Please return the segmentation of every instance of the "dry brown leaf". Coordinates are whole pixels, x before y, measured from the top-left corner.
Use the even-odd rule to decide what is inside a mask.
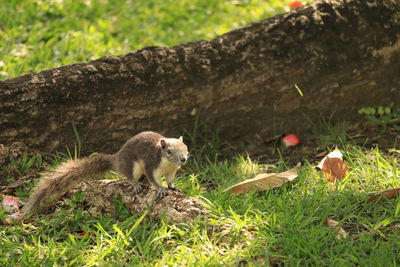
[[[321,170],[324,176],[328,181],[332,182],[343,179],[347,174],[349,169],[348,168],[347,164],[343,161],[343,157],[341,152],[337,149],[335,149],[335,150],[331,152],[323,158],[323,160],[319,163],[317,167]]]
[[[1,194],[6,195],[11,193],[17,188],[27,181],[28,180],[38,176],[37,171],[31,171],[31,172],[10,184],[5,187],[0,193]]]
[[[336,237],[337,239],[346,238],[349,236],[348,233],[341,227],[337,225],[340,223],[332,219],[328,218],[324,221],[324,224],[328,226],[334,231],[337,233]]]
[[[263,140],[265,144],[266,143],[270,143],[281,139],[282,135],[281,133],[281,135],[277,135],[267,138]]]
[[[287,171],[279,173],[262,173],[257,175],[253,178],[242,182],[232,186],[223,191],[229,191],[233,194],[240,194],[248,192],[252,189],[261,190],[267,190],[273,188],[282,186],[285,182],[293,181],[298,175],[298,169],[302,166],[299,162],[295,167]]]
[[[20,179],[12,183],[3,189],[0,193],[1,194],[9,194],[13,192],[15,188],[19,187],[21,185],[25,182],[26,179],[22,179],[24,178]]]
[[[327,158],[324,163],[323,166],[322,170],[324,174],[328,181],[333,182],[337,179],[341,180],[345,177],[348,172],[348,167],[346,163],[341,159],[337,158]]]
[[[393,199],[399,197],[400,195],[400,188],[394,188],[396,189],[392,189],[384,191],[383,191],[369,198],[368,201],[372,201],[379,200],[383,198]]]
[[[320,152],[313,157],[315,158],[320,158],[324,157],[329,153],[327,151],[324,151]]]

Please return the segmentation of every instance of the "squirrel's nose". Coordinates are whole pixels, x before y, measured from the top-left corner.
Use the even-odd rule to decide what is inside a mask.
[[[182,163],[185,163],[187,160],[187,158],[185,157],[181,157],[180,159]]]

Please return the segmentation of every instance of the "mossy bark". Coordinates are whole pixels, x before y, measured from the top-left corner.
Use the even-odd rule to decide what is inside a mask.
[[[223,139],[230,141],[250,139],[257,135],[268,135],[274,132],[303,132],[309,130],[310,125],[305,118],[313,120],[323,115],[327,117],[335,113],[337,118],[356,119],[359,107],[382,105],[388,106],[400,103],[400,0],[326,0],[315,2],[303,7],[222,35],[210,41],[202,40],[170,47],[150,47],[122,56],[107,56],[91,62],[75,64],[26,75],[0,82],[0,143],[23,142],[30,146],[51,152],[75,141],[71,124],[76,125],[88,151],[113,152],[131,136],[142,130],[154,130],[170,136],[182,133],[183,129],[190,129],[197,115],[212,128],[218,128]],[[300,96],[294,84],[300,88],[304,96]]]

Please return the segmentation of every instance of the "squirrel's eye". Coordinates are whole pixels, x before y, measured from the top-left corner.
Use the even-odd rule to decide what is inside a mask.
[[[166,151],[167,155],[170,155],[172,152],[170,148],[169,147]]]

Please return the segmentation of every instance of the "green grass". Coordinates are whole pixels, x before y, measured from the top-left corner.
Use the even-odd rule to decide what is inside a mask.
[[[22,266],[74,265],[81,266],[107,265],[180,266],[208,266],[235,265],[264,266],[270,263],[283,263],[290,265],[390,266],[400,262],[400,214],[400,199],[367,202],[371,192],[400,187],[400,165],[398,161],[399,150],[391,157],[383,155],[379,149],[367,150],[347,143],[342,149],[344,159],[349,165],[350,173],[342,182],[335,184],[329,183],[307,159],[299,172],[299,177],[294,181],[274,190],[259,192],[254,191],[241,195],[231,195],[222,191],[227,187],[264,171],[280,172],[289,168],[284,159],[267,166],[245,156],[237,155],[222,160],[215,158],[215,152],[192,158],[188,166],[180,173],[176,184],[188,195],[202,197],[210,205],[211,215],[188,224],[168,225],[161,220],[148,220],[145,213],[132,215],[122,207],[119,216],[95,213],[88,207],[83,209],[81,203],[84,198],[78,194],[52,214],[41,215],[28,223],[12,226],[0,225],[0,264],[7,266],[18,264]],[[337,221],[349,232],[350,238],[338,239],[334,231],[324,224],[326,217]]]
[[[148,46],[173,46],[183,42],[195,41],[201,39],[211,39],[228,31],[288,10],[288,0],[244,0],[234,1],[212,0],[166,0],[162,1],[150,0],[59,0],[50,1],[40,0],[35,1],[25,0],[0,0],[0,79],[15,77],[27,73],[78,62],[83,62],[98,58],[102,56],[124,54]]]

